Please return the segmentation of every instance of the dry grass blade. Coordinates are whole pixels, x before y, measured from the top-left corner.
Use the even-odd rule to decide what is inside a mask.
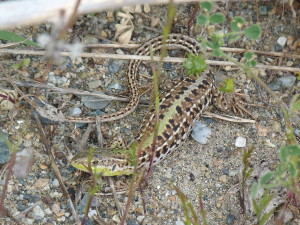
[[[149,56],[130,55],[108,54],[85,53],[80,53],[77,57],[90,58],[114,59],[125,60],[133,60],[156,61],[160,61],[162,57],[158,56],[151,57]],[[42,56],[46,54],[46,51],[21,50],[9,49],[0,49],[0,53],[27,55],[40,55]],[[300,68],[295,67],[279,66],[274,66],[258,64],[253,68],[259,68],[272,70],[283,71],[296,72],[300,72]],[[205,60],[205,61],[208,65],[229,66],[237,67],[236,63],[224,61],[210,60]],[[170,57],[166,57],[161,61],[165,62],[180,63],[184,62],[187,59],[185,58]],[[68,52],[60,52],[61,56],[66,56],[70,57],[72,53]]]

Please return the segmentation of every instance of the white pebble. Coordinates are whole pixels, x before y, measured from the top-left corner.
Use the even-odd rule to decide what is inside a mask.
[[[207,143],[207,139],[211,134],[211,129],[206,126],[207,125],[200,123],[202,122],[196,121],[192,127],[192,135],[193,139],[202,144],[206,144]]]
[[[246,143],[246,139],[242,137],[237,137],[235,144],[236,147],[245,147]]]
[[[283,47],[286,43],[287,42],[287,38],[284,36],[280,36],[277,41],[278,44]]]
[[[92,218],[93,215],[97,215],[97,211],[95,210],[90,210],[88,214],[88,217],[91,218]]]

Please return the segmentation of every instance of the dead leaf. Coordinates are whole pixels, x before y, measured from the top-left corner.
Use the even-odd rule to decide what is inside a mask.
[[[116,31],[115,36],[116,39],[118,37],[127,30],[128,30],[133,26],[122,24],[116,24],[115,27]]]
[[[117,12],[117,16],[127,19],[133,19],[133,16],[128,12],[129,13],[119,12],[121,11]]]
[[[160,20],[160,18],[158,17],[151,17],[151,27],[153,27],[157,26]]]
[[[142,13],[142,8],[140,4],[139,4],[135,6],[134,11],[136,13]]]
[[[146,14],[150,12],[151,10],[151,9],[149,4],[145,4],[144,7],[144,11]]]
[[[122,44],[127,44],[129,43],[132,36],[132,34],[134,29],[133,25],[131,28],[118,37],[118,42]]]

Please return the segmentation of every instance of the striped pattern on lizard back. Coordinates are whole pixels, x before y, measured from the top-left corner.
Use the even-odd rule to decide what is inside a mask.
[[[201,77],[189,77],[183,78],[170,90],[165,92],[161,97],[160,102],[158,135],[152,164],[156,164],[177,148],[189,135],[194,120],[198,118],[205,109],[212,103],[221,110],[226,111],[231,110],[238,112],[246,111],[243,106],[243,102],[237,93],[222,93],[216,88],[213,74],[202,74]],[[113,150],[102,149],[95,151],[91,164],[93,171],[97,173],[101,173],[105,176],[112,176],[130,174],[133,172],[134,167],[132,162],[133,152],[137,158],[137,167],[149,167],[151,159],[155,122],[155,110],[153,106],[145,117],[143,125],[136,139],[127,149]],[[115,118],[120,118],[128,114],[134,110],[137,105],[139,98],[138,87],[137,83],[138,77],[137,70],[140,63],[139,59],[130,61],[127,74],[132,97],[130,102],[125,109],[117,113]],[[194,39],[184,35],[170,34],[166,41],[166,48],[178,48],[197,55],[200,50],[199,43]],[[136,55],[149,55],[151,47],[155,51],[159,50],[162,46],[162,37],[157,37],[147,42],[138,49]],[[87,157],[88,152],[81,152],[72,159],[71,164],[79,170],[87,171],[88,162]],[[100,118],[107,122],[113,118]]]
[[[157,135],[156,146],[153,159],[153,164],[156,164],[177,148],[189,135],[194,120],[199,118],[202,112],[211,104],[213,97],[218,90],[214,84],[214,77],[209,74],[203,75],[199,78],[191,77],[182,78],[171,90],[165,92],[160,99],[159,122],[158,137]],[[105,176],[112,176],[130,174],[133,172],[134,167],[131,163],[132,152],[136,153],[139,152],[137,156],[137,167],[149,167],[154,133],[155,121],[155,109],[153,105],[145,117],[144,122],[138,136],[132,144],[127,149],[117,150],[95,150],[92,162],[92,167],[95,173],[101,173]],[[71,164],[80,170],[87,171],[87,153],[83,152],[73,158]]]

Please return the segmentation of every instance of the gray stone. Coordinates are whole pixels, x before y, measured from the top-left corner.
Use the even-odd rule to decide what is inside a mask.
[[[276,44],[274,48],[275,51],[277,52],[282,51],[282,46],[278,44]]]
[[[283,88],[289,88],[293,86],[296,80],[296,77],[292,75],[288,75],[288,76],[281,77],[278,79],[281,83]]]
[[[69,112],[70,116],[76,116],[81,114],[82,112],[82,111],[79,107],[75,107],[70,109],[70,114]]]
[[[108,72],[112,74],[115,74],[119,72],[120,71],[120,67],[116,64],[117,63],[111,62],[108,67]]]
[[[40,221],[44,218],[45,214],[41,207],[38,205],[34,207],[33,210],[33,216],[35,220]]]
[[[115,83],[110,84],[108,88],[110,89],[121,90],[122,88],[121,84],[117,82],[113,82]]]
[[[277,91],[281,90],[282,86],[282,81],[281,83],[278,79],[277,81],[267,84],[268,87],[273,91]]]
[[[262,6],[259,7],[259,13],[262,15],[268,15],[268,12],[267,7],[262,5]]]
[[[102,85],[102,81],[100,80],[92,80],[94,81],[90,81],[88,84],[88,86],[90,89],[94,89],[97,88]]]
[[[93,109],[102,109],[106,107],[109,103],[108,101],[104,101],[98,98],[99,97],[91,96],[83,96],[82,99],[83,104],[87,107]],[[98,92],[96,93],[100,93],[102,92]]]
[[[83,43],[86,44],[97,44],[98,43],[98,39],[94,36],[87,36],[83,37]]]
[[[7,145],[5,140],[6,140],[8,136],[9,135],[1,131],[0,132],[0,164],[4,164],[4,163],[8,162],[8,161],[10,157],[10,151],[8,147],[8,145]]]
[[[234,224],[235,218],[235,216],[231,214],[228,214],[226,218],[226,224],[229,225],[230,225]]]

